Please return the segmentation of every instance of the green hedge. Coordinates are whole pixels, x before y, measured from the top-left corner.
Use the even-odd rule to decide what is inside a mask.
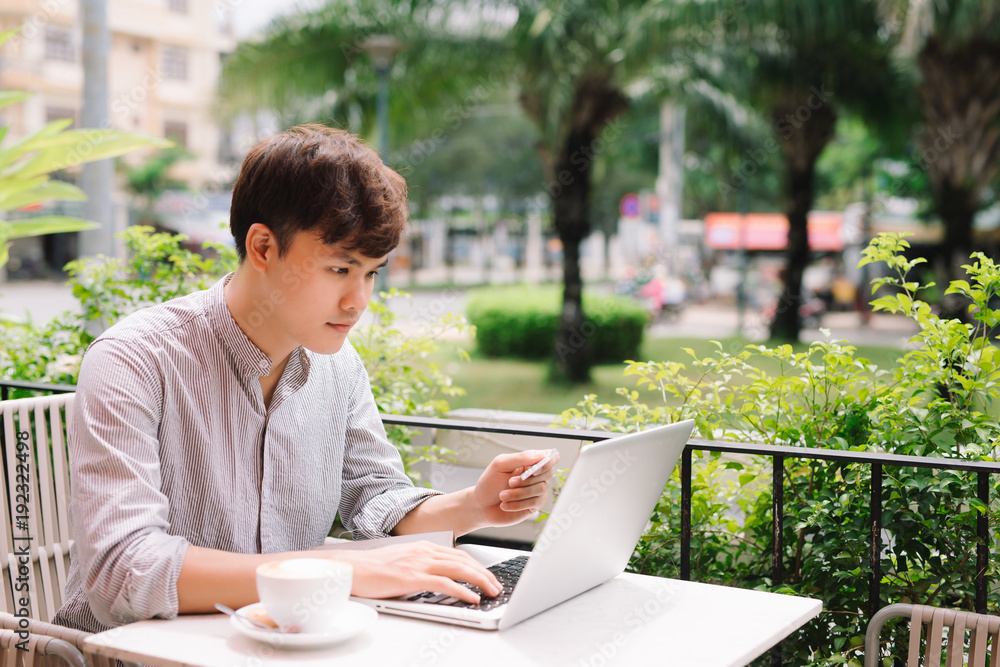
[[[467,318],[476,327],[478,350],[486,356],[543,359],[553,353],[561,306],[562,288],[519,285],[475,290],[470,292],[466,308]],[[648,315],[641,305],[628,298],[604,294],[584,293],[585,324],[580,334],[588,337],[595,363],[619,363],[627,359],[637,359]]]

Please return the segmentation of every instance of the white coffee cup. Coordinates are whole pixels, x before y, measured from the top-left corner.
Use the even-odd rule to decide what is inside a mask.
[[[256,582],[258,595],[268,615],[284,632],[321,633],[329,630],[334,626],[338,615],[346,608],[352,585],[353,569],[350,564],[322,558],[304,558],[273,561],[256,567]]]

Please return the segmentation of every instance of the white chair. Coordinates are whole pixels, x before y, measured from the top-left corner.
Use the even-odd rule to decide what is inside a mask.
[[[87,633],[50,623],[63,601],[72,543],[72,532],[69,518],[70,480],[66,427],[71,414],[75,394],[65,393],[42,397],[0,401],[0,440],[2,444],[4,493],[0,494],[0,506],[5,522],[0,534],[0,566],[3,582],[3,594],[0,598],[0,643],[8,647],[6,655],[0,650],[3,665],[51,665],[55,655],[72,665],[79,665]],[[15,631],[25,629],[21,618],[28,618],[31,655],[14,647],[20,640]],[[108,665],[108,659],[87,655],[87,665]]]
[[[43,667],[68,665],[72,667],[86,667],[87,663],[81,650],[84,642],[89,633],[31,620],[24,621],[9,614],[0,614],[0,664],[28,667]],[[103,666],[110,664],[106,661],[92,663]]]
[[[0,436],[3,442],[4,492],[0,503],[6,522],[0,534],[0,552],[4,593],[0,606],[0,611],[14,613],[22,610],[21,600],[26,591],[30,618],[50,623],[62,602],[66,582],[72,538],[68,512],[70,497],[69,463],[66,439],[66,423],[72,409],[75,394],[60,394],[45,397],[18,399],[0,402]]]
[[[909,649],[906,667],[932,666],[964,667],[966,654],[968,667],[987,667],[988,658],[990,667],[998,667],[1000,663],[1000,617],[995,616],[929,606],[898,603],[880,609],[870,621],[865,638],[865,667],[876,667],[879,663],[879,636],[885,622],[891,618],[906,617],[910,619]],[[922,664],[920,658],[922,632],[925,650]],[[947,641],[947,652],[944,663],[941,662],[942,650]],[[966,643],[967,630],[970,634]]]

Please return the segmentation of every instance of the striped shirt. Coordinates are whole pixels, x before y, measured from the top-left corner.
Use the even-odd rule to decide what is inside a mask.
[[[292,353],[266,410],[259,379],[270,372],[271,361],[246,336],[230,314],[222,293],[229,275],[209,289],[135,313],[108,330],[90,346],[83,360],[69,433],[72,480],[71,516],[75,537],[65,601],[56,622],[92,632],[147,618],[174,618],[178,612],[177,580],[188,545],[242,553],[269,553],[310,548],[322,544],[337,514],[358,539],[385,536],[404,515],[435,491],[415,488],[405,474],[397,451],[386,438],[361,359],[349,342],[334,355],[317,355],[301,347]]]

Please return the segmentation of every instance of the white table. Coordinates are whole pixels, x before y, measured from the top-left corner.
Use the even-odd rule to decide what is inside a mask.
[[[624,573],[602,585],[503,632],[470,629],[382,614],[370,630],[333,647],[306,650],[276,649],[243,636],[230,625],[229,618],[220,614],[183,616],[171,621],[151,620],[125,626],[92,636],[87,643],[100,655],[162,667],[239,667],[336,665],[341,667],[467,667],[477,663],[492,665],[593,667],[655,664],[682,667],[743,666],[819,614],[822,606],[819,600]]]

